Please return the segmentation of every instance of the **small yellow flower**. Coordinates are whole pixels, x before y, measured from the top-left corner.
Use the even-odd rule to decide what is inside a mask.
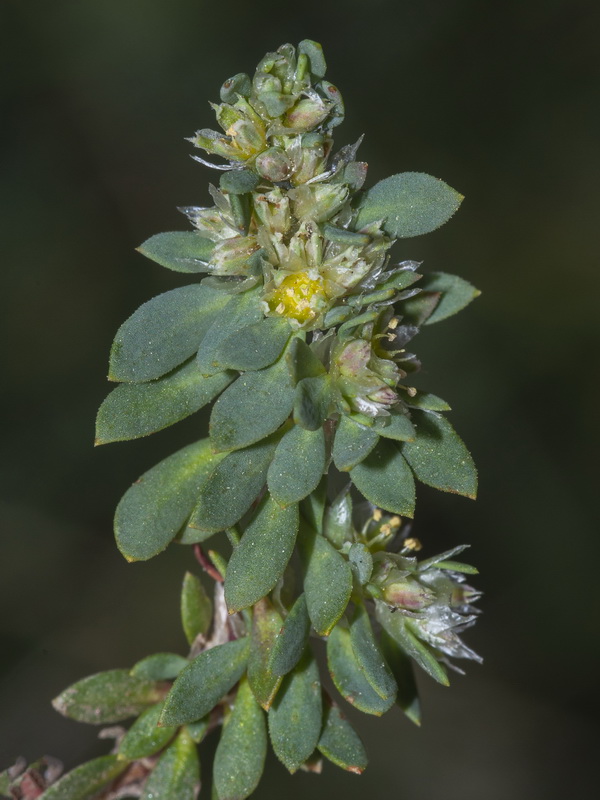
[[[309,321],[316,316],[318,312],[315,308],[315,301],[325,299],[325,295],[322,278],[312,279],[307,272],[297,272],[284,278],[268,300],[269,307],[272,312],[283,316],[292,318],[303,324]]]

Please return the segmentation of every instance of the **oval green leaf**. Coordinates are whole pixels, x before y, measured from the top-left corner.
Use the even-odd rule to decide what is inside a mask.
[[[247,681],[242,680],[238,689],[233,710],[229,719],[224,728],[216,751],[213,770],[214,781],[219,800],[245,800],[257,787],[263,772],[267,749],[267,734],[264,713],[257,702]]]
[[[380,716],[391,708],[394,702],[393,698],[383,700],[374,690],[368,682],[355,657],[350,637],[350,631],[345,623],[338,623],[331,633],[327,641],[327,658],[329,670],[334,683],[341,695],[352,705],[362,712]]]
[[[381,181],[363,194],[358,207],[358,213],[354,226],[355,230],[359,230],[376,221],[384,220],[383,227],[386,233],[393,238],[401,238],[417,236],[429,233],[448,221],[457,210],[464,198],[444,182],[425,173],[407,172],[389,177]]]
[[[150,680],[160,681],[174,679],[189,663],[187,659],[179,654],[171,653],[158,653],[146,657],[136,663],[129,672],[132,675]]]
[[[111,349],[109,372],[109,380],[117,381],[140,382],[156,379],[169,372],[195,354],[205,334],[214,321],[223,312],[232,295],[201,285],[191,285],[172,290],[156,297],[145,303],[119,328]]]
[[[434,311],[426,320],[426,324],[432,324],[443,320],[459,312],[482,293],[471,284],[458,276],[440,272],[434,272],[425,275],[418,286],[424,291],[441,293],[441,298]]]
[[[294,670],[287,675],[277,696],[269,711],[268,718],[270,738],[275,754],[288,770],[293,773],[309,758],[315,749],[320,737],[322,722],[322,701],[318,667],[311,653],[307,650],[303,658]]]
[[[220,395],[213,407],[210,420],[210,435],[213,446],[217,451],[236,450],[258,442],[277,430],[286,420],[292,409],[294,393],[288,369],[284,359],[280,360],[272,366],[260,371],[244,373]]]
[[[351,470],[350,475],[353,482],[359,491],[373,504],[387,511],[409,517],[413,517],[415,502],[415,491],[414,482],[411,471],[396,444],[390,440],[381,440],[369,456]]]
[[[248,680],[255,698],[264,709],[268,710],[276,694],[282,680],[281,674],[273,672],[270,665],[270,660],[273,644],[282,627],[282,620],[280,615],[275,609],[267,598],[263,598],[253,607],[252,622],[251,646],[247,672]]]
[[[151,237],[137,248],[138,252],[159,264],[174,271],[186,273],[197,273],[206,272],[206,265],[210,259],[215,246],[214,242],[201,236],[196,232],[190,231],[161,233]]]
[[[116,779],[130,765],[127,761],[120,759],[115,755],[107,755],[92,760],[77,767],[62,777],[42,794],[43,800],[90,800],[95,797],[102,788]]]
[[[212,622],[213,610],[212,602],[198,577],[190,572],[186,572],[182,586],[180,606],[182,625],[188,644],[192,645],[199,633],[206,635]]]
[[[167,696],[161,718],[161,725],[177,725],[195,722],[208,714],[239,680],[246,668],[249,651],[249,642],[247,638],[241,638],[203,651],[179,675]]]
[[[162,689],[153,681],[131,675],[129,671],[124,669],[117,669],[99,673],[86,677],[68,688],[52,701],[53,707],[61,714],[77,721],[92,724],[111,724],[139,714],[149,706],[158,702],[162,696]]]
[[[258,370],[269,366],[278,359],[293,333],[286,319],[266,318],[231,334],[222,342],[215,355],[215,360],[222,369],[232,369],[240,371],[249,371]]]
[[[200,767],[196,745],[184,727],[173,743],[163,753],[144,785],[141,800],[156,800],[160,798],[177,798],[177,800],[196,800],[200,790]]]
[[[352,572],[348,562],[330,543],[325,537],[306,527],[303,532],[299,550],[305,567],[304,588],[309,616],[318,635],[327,636],[341,617],[349,602],[352,589]]]
[[[301,594],[297,599],[288,614],[273,644],[270,656],[269,667],[273,674],[284,675],[293,670],[301,658],[307,644],[310,630],[310,621],[307,608],[305,595]]]
[[[379,435],[383,437],[399,441],[413,441],[416,437],[416,432],[408,416],[402,413],[392,411],[389,416],[376,418],[374,424],[374,428]]]
[[[477,471],[470,453],[450,423],[440,414],[414,411],[414,420],[417,432],[417,436],[414,442],[407,442],[402,445],[402,453],[410,465],[416,477],[422,482],[440,490],[459,494],[474,499],[477,493]]]
[[[380,633],[380,641],[382,650],[396,681],[398,688],[396,703],[413,723],[420,727],[421,721],[421,713],[420,702],[411,659],[407,656],[396,641],[383,628]]]
[[[184,448],[161,462],[143,475],[124,495],[117,508],[115,518],[115,534],[118,547],[128,561],[147,560],[165,549],[185,523],[195,506],[201,488],[223,456],[212,454],[209,440],[205,439]]]
[[[350,635],[353,651],[357,662],[368,682],[378,695],[385,701],[391,699],[395,701],[397,690],[396,682],[375,638],[366,608],[363,603],[357,603],[354,615],[350,623]]]
[[[360,775],[367,766],[368,760],[364,746],[360,738],[351,725],[341,712],[336,704],[329,701],[325,706],[324,710],[323,729],[317,746],[319,751],[334,764],[346,770]]]
[[[267,478],[269,490],[276,502],[283,506],[298,502],[307,496],[317,488],[324,472],[326,460],[325,435],[322,427],[315,431],[307,430],[295,425],[282,438],[278,445],[269,469]]]
[[[224,587],[226,603],[230,613],[234,613],[259,601],[273,588],[283,573],[291,556],[297,536],[299,520],[298,505],[291,505],[283,509],[268,496],[262,500],[257,512],[246,529],[238,546],[234,548],[227,570]]]
[[[96,421],[96,445],[142,437],[163,429],[191,415],[210,402],[228,386],[236,375],[232,372],[222,372],[210,377],[202,376],[193,360],[155,381],[139,384],[129,383],[118,386],[109,394],[100,407]]]
[[[118,753],[123,759],[132,760],[148,757],[164,748],[177,732],[177,727],[157,727],[162,710],[162,702],[143,712],[125,734],[119,745]]]
[[[379,440],[378,432],[372,428],[359,424],[346,415],[341,415],[335,434],[332,454],[335,465],[341,471],[349,471],[363,460],[374,448]]]
[[[268,468],[274,454],[278,441],[277,437],[271,437],[250,447],[227,454],[217,465],[199,492],[197,503],[189,522],[191,528],[215,532],[227,529],[236,523],[248,510],[257,497],[266,481]]]

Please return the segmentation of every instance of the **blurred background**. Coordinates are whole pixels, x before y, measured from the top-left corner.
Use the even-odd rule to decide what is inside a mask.
[[[214,123],[210,107],[225,77],[252,69],[267,50],[308,37],[323,42],[329,66],[327,77],[341,89],[347,108],[346,123],[335,131],[338,146],[367,134],[360,156],[370,163],[370,182],[400,171],[426,171],[467,195],[458,216],[433,235],[401,242],[396,257],[424,260],[424,269],[455,272],[476,284],[484,294],[462,315],[425,330],[416,343],[425,368],[419,384],[446,398],[455,409],[450,416],[480,466],[481,486],[478,503],[421,488],[414,531],[430,554],[455,543],[472,542],[469,559],[480,567],[484,614],[466,640],[486,658],[445,689],[423,678],[424,725],[419,731],[398,712],[358,721],[372,760],[362,779],[327,765],[321,778],[303,773],[291,779],[273,759],[256,797],[330,797],[335,787],[347,797],[464,800],[542,799],[588,795],[597,751],[598,679],[598,417],[600,142],[600,5],[576,0],[420,0],[338,0],[285,3],[184,0],[2,0],[0,7],[2,306],[2,475],[0,481],[1,573],[0,766],[48,752],[70,765],[108,750],[94,729],[64,720],[49,705],[50,698],[86,673],[130,665],[149,652],[185,649],[177,613],[181,573],[194,565],[189,549],[174,546],[153,562],[127,566],[112,543],[112,510],[126,487],[152,464],[204,432],[206,420],[199,415],[147,440],[92,449],[95,410],[110,387],[105,381],[109,345],[118,326],[144,300],[188,281],[136,255],[134,248],[155,232],[187,228],[175,206],[208,203],[209,170],[191,161],[184,137]]]

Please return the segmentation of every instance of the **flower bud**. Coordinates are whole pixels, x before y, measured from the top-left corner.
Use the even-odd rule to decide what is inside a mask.
[[[410,579],[392,581],[382,587],[382,595],[384,600],[390,605],[411,611],[419,611],[430,605],[435,599],[435,594],[414,580]]]
[[[292,166],[283,149],[275,146],[264,151],[257,156],[255,164],[258,173],[265,179],[275,183],[286,180],[290,175],[292,171]]]

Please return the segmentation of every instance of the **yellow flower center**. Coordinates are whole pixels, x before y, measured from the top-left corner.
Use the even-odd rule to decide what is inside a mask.
[[[325,296],[323,285],[320,279],[313,279],[305,272],[298,272],[285,278],[274,292],[269,300],[269,306],[272,311],[283,316],[294,318],[300,323],[304,323],[317,315],[311,303],[315,295]]]

